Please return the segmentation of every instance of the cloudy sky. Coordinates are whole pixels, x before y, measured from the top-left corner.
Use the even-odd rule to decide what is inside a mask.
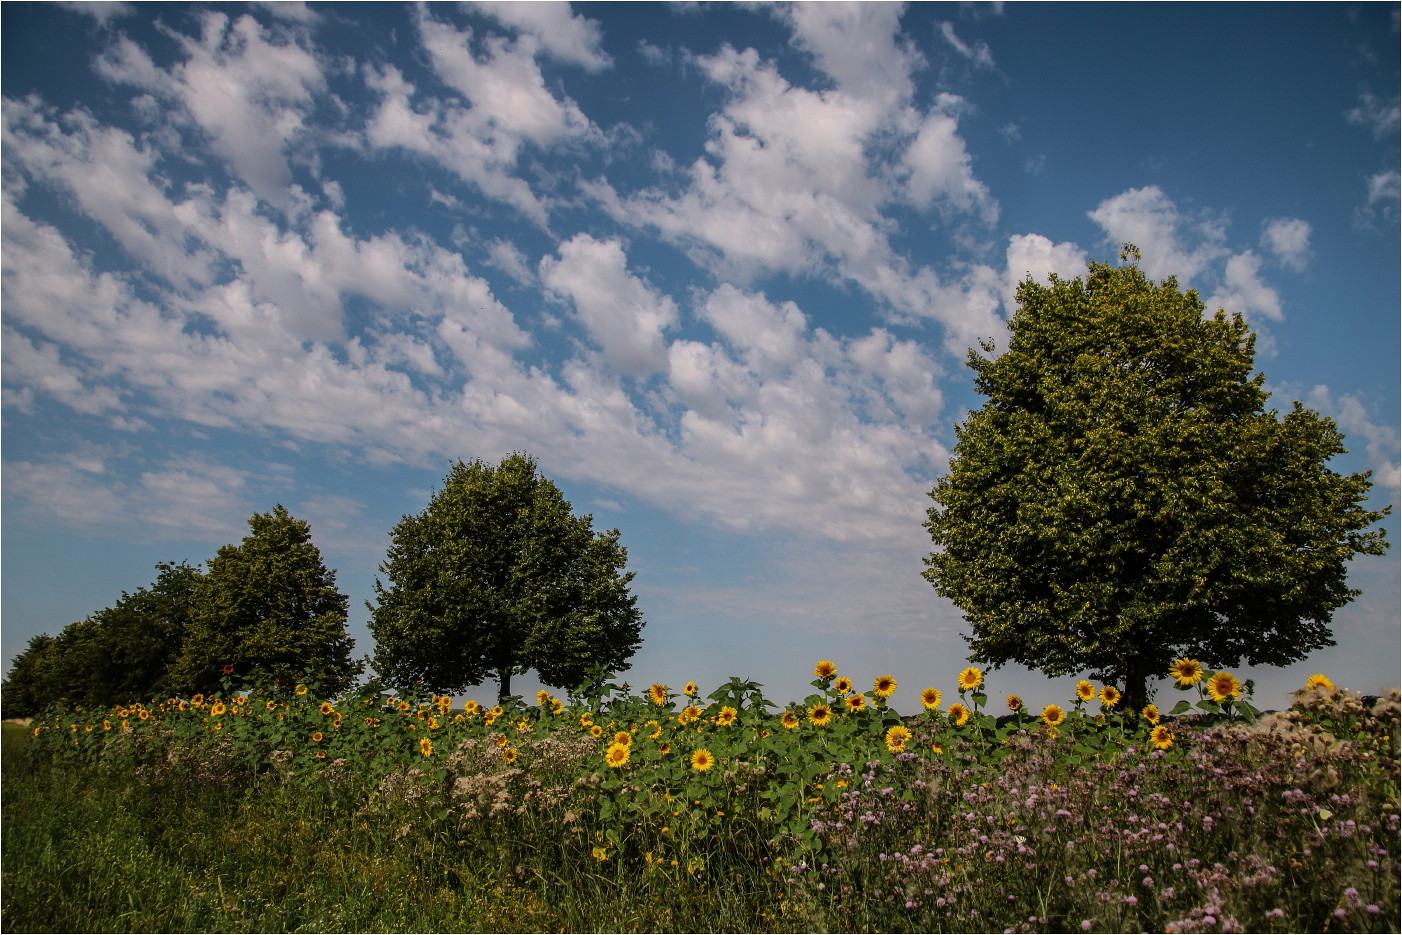
[[[36,632],[58,630],[154,579],[156,561],[204,561],[278,502],[305,520],[351,602],[357,654],[371,651],[365,604],[395,521],[422,509],[452,462],[528,450],[597,528],[620,528],[648,627],[628,679],[713,686],[732,675],[759,680],[775,701],[801,697],[820,656],[863,683],[890,672],[906,709],[927,683],[949,692],[966,656],[961,615],[921,578],[928,490],[947,467],[954,425],[980,403],[963,360],[971,344],[1001,335],[1020,279],[1076,275],[1134,241],[1148,273],[1194,287],[1210,305],[1242,313],[1260,336],[1257,362],[1281,410],[1297,399],[1338,420],[1350,450],[1334,468],[1375,471],[1375,508],[1398,500],[1398,8],[1397,4],[1141,5],[816,4],[104,5],[6,3],[3,7],[3,652],[7,663]],[[1351,566],[1361,597],[1334,618],[1338,645],[1290,669],[1252,671],[1272,707],[1313,670],[1369,692],[1398,682],[1398,566],[1395,554]],[[1036,705],[1066,698],[1066,684],[1012,667],[991,676],[993,695],[1019,690]]]

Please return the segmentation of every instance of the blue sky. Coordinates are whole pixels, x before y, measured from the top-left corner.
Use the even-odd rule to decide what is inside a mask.
[[[39,631],[54,633],[153,579],[157,561],[205,561],[277,502],[304,519],[351,602],[357,654],[371,651],[365,607],[394,522],[422,509],[452,462],[528,450],[597,528],[619,528],[647,628],[627,680],[712,687],[733,675],[760,681],[776,702],[804,696],[815,660],[829,657],[860,684],[893,673],[906,710],[926,684],[950,693],[966,656],[961,615],[921,578],[928,490],[947,467],[954,425],[980,403],[962,359],[977,340],[1000,336],[1022,277],[1074,276],[1134,241],[1151,276],[1175,275],[1210,304],[1243,313],[1259,335],[1257,363],[1282,410],[1298,399],[1338,421],[1350,447],[1334,469],[1375,471],[1374,507],[1398,501],[1398,4],[824,5],[103,5],[6,3],[3,7],[3,652],[7,663]],[[1314,670],[1366,692],[1398,683],[1399,593],[1396,554],[1354,562],[1350,582],[1364,593],[1334,618],[1338,645],[1288,669],[1243,670],[1272,707]],[[994,696],[1017,690],[1035,705],[1066,699],[1069,683],[1010,667],[989,676]]]

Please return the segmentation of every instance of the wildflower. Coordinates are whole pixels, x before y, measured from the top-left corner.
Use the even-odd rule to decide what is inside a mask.
[[[1150,734],[1150,743],[1157,749],[1165,750],[1172,746],[1173,740],[1173,735],[1171,729],[1165,725],[1157,725],[1152,730]]]
[[[270,712],[275,711],[277,707],[277,703],[271,700],[267,700],[269,701],[265,701],[265,709]]]
[[[732,707],[724,706],[713,720],[716,725],[724,727],[733,725],[738,717],[738,712]]]
[[[1223,671],[1215,674],[1209,679],[1207,687],[1209,695],[1214,701],[1221,702],[1232,700],[1238,696],[1242,689],[1242,684],[1230,673]]]
[[[591,853],[593,858],[600,861],[607,861],[608,858],[607,849],[599,846],[592,847]]]
[[[703,748],[694,751],[691,757],[690,762],[692,768],[698,771],[705,771],[710,769],[715,763],[715,757],[707,750]]]
[[[834,690],[841,694],[845,695],[851,693],[854,687],[850,677],[838,677],[834,683]]]
[[[297,684],[294,690],[295,694],[299,696],[303,696],[308,693],[308,689],[305,685],[301,684]]]
[[[209,717],[216,717],[222,716],[227,710],[226,706],[220,701],[216,701],[210,708]],[[146,712],[143,710],[138,712],[138,716],[146,715]]]
[[[517,760],[519,755],[517,750],[511,747],[506,747],[502,749],[502,756],[505,762],[509,764],[515,763]]]
[[[324,734],[320,731],[316,731],[311,734],[311,738],[312,742],[316,743],[320,743],[324,738]]]
[[[1077,703],[1088,702],[1092,700],[1096,697],[1096,691],[1094,685],[1089,681],[1084,679],[1077,682],[1074,690]]]
[[[932,687],[928,687],[921,691],[921,701],[923,706],[928,710],[932,711],[937,710],[941,702],[942,695],[940,691]]]
[[[932,744],[931,749],[932,752],[937,755],[942,755],[943,749],[940,744]]]
[[[982,684],[983,678],[983,674],[981,670],[976,667],[971,666],[962,670],[958,676],[958,682],[961,692],[974,690]]]
[[[820,703],[812,706],[809,710],[809,716],[810,722],[817,726],[825,726],[831,722],[833,718],[833,713],[831,707],[826,704]]]
[[[956,726],[962,726],[967,723],[970,717],[970,712],[968,708],[961,703],[953,703],[948,710],[948,717],[954,722]]]
[[[378,728],[382,722],[379,718],[371,717],[365,717],[364,722],[368,728]]]
[[[835,675],[837,671],[835,664],[828,660],[820,660],[815,667],[814,673],[817,678],[829,678]]]
[[[536,700],[537,706],[543,707],[552,701],[552,697],[548,691],[543,688],[536,693]]]
[[[1053,704],[1049,704],[1042,709],[1042,719],[1047,726],[1054,728],[1063,723],[1065,719],[1065,712],[1059,705]]]
[[[1013,694],[1007,695],[1006,704],[1010,712],[1017,713],[1023,709],[1023,702],[1019,695]]]
[[[688,697],[697,697],[699,694],[699,690],[695,682],[688,681],[684,687],[684,694]]]
[[[1174,659],[1167,673],[1176,680],[1179,687],[1184,688],[1197,684],[1203,679],[1205,672],[1200,662],[1186,658]]]
[[[1156,725],[1160,722],[1161,715],[1157,706],[1151,703],[1146,705],[1141,712],[1143,718],[1151,723]]]
[[[656,706],[665,706],[668,701],[668,689],[666,685],[659,683],[652,683],[648,690],[649,700]]]
[[[619,742],[615,742],[608,747],[605,754],[605,762],[610,767],[617,768],[626,764],[630,756],[631,750],[630,746]]]
[[[1121,698],[1121,693],[1112,685],[1105,685],[1100,692],[1100,699],[1103,707],[1109,708],[1113,708],[1117,705]]]
[[[797,728],[800,724],[800,719],[798,715],[791,710],[786,710],[781,717],[780,721],[782,726],[787,729],[792,729]]]
[[[1322,674],[1310,675],[1305,681],[1304,686],[1304,691],[1321,690],[1326,693],[1333,693],[1336,689],[1334,683],[1326,676]]]
[[[901,725],[895,725],[888,729],[885,736],[885,744],[888,750],[893,753],[899,753],[904,751],[912,736],[910,730]]]
[[[431,740],[427,737],[422,737],[419,742],[419,751],[424,756],[429,756],[433,755],[433,746]]]
[[[881,698],[888,698],[896,691],[897,683],[895,679],[889,675],[882,675],[875,679],[873,685],[873,694]]]
[[[853,694],[844,699],[844,703],[850,711],[856,712],[862,710],[865,706],[866,700],[864,695],[860,694]]]

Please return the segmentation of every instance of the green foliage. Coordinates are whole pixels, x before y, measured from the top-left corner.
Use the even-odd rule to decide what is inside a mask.
[[[248,520],[251,532],[239,545],[222,546],[198,582],[189,632],[172,670],[172,681],[185,693],[214,691],[228,666],[240,677],[262,671],[286,682],[315,680],[332,693],[347,689],[360,669],[350,658],[352,642],[346,631],[348,598],[335,587],[335,573],[324,566],[318,548],[311,542],[309,523],[292,517],[280,504],[269,514],[255,514]]]
[[[627,586],[634,574],[622,572],[627,558],[617,530],[594,534],[591,515],[576,517],[556,485],[537,473],[533,458],[515,453],[496,465],[457,462],[422,514],[404,517],[392,532],[392,544],[381,568],[389,586],[377,581],[370,628],[377,642],[373,666],[389,685],[454,692],[497,676],[502,698],[509,696],[511,674],[534,668],[543,683],[560,688],[577,686],[599,668],[616,672],[638,648],[643,621]]]
[[[158,577],[151,587],[124,594],[115,604],[64,628],[56,639],[45,634],[37,635],[14,661],[4,688],[3,708],[10,717],[31,716],[60,697],[79,704],[105,706],[166,695],[170,687],[169,671],[182,645],[191,616],[200,572],[189,564],[158,563]]]
[[[935,485],[926,525],[936,546],[923,575],[963,611],[972,628],[972,658],[995,666],[1012,661],[1059,676],[1090,669],[1128,686],[1132,701],[1142,702],[1145,677],[1165,671],[1174,656],[1194,656],[1215,667],[1255,664],[1285,665],[1331,643],[1332,612],[1358,594],[1346,586],[1346,563],[1354,554],[1382,554],[1386,530],[1368,530],[1391,510],[1368,511],[1369,474],[1339,475],[1325,464],[1345,449],[1332,421],[1297,404],[1283,417],[1267,409],[1263,375],[1252,376],[1254,338],[1239,315],[1203,317],[1204,304],[1170,278],[1156,285],[1133,266],[1091,265],[1085,279],[1022,282],[1007,351],[996,358],[970,353],[976,388],[988,401],[960,426],[950,472]]]

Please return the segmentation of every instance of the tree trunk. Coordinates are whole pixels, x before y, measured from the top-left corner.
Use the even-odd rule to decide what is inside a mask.
[[[1136,714],[1148,703],[1145,668],[1141,659],[1136,657],[1128,661],[1125,676],[1125,709]]]
[[[507,666],[498,669],[499,679],[499,702],[504,702],[511,692],[512,666]]]

